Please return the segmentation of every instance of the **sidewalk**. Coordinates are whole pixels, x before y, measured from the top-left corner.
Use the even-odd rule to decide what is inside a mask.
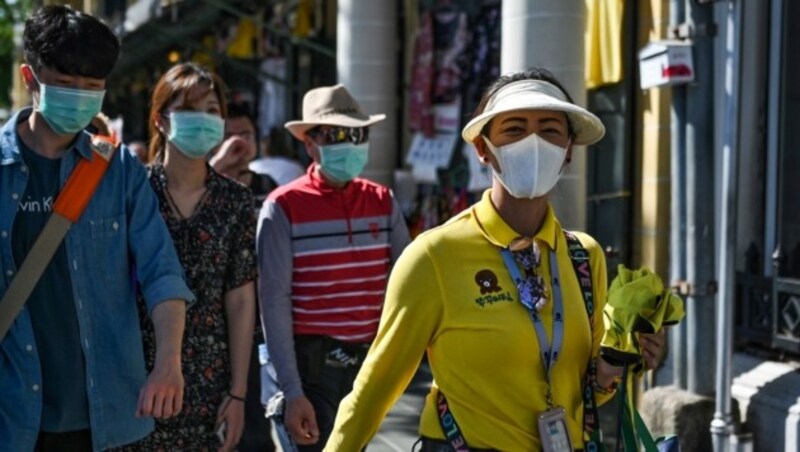
[[[397,402],[384,420],[378,432],[368,446],[367,451],[372,452],[409,452],[418,437],[417,428],[418,430],[419,416],[423,408],[425,396],[428,392],[433,378],[427,363],[422,363],[405,393]]]

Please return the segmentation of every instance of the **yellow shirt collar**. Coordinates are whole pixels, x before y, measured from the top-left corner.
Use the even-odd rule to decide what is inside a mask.
[[[487,189],[483,194],[482,199],[473,206],[473,214],[475,219],[482,234],[492,243],[500,247],[505,248],[509,246],[515,240],[524,238],[510,227],[501,217],[497,211],[491,200],[491,189]],[[552,207],[548,204],[547,211],[542,225],[537,233],[533,238],[539,242],[547,244],[549,248],[555,250],[558,242],[557,235],[562,229],[555,216]]]

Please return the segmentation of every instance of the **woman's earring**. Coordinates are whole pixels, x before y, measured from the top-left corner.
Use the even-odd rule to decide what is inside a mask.
[[[487,156],[486,157],[485,155],[480,157],[480,161],[484,164],[489,164],[489,160]]]

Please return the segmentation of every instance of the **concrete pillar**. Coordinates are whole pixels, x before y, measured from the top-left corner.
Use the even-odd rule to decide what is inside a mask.
[[[584,35],[586,24],[585,0],[502,0],[502,28],[501,73],[517,72],[532,66],[544,67],[552,72],[579,105],[586,106],[585,64],[584,59],[585,46]],[[586,161],[585,148],[579,147],[574,150],[571,162],[551,197],[555,209],[562,225],[569,229],[586,229]]]
[[[370,151],[369,162],[362,176],[380,183],[391,185],[397,160],[398,141],[397,130],[398,119],[397,98],[398,47],[397,10],[394,2],[367,0],[339,0],[337,19],[337,65],[338,81],[346,86],[367,114],[386,113],[387,119],[370,129]]]

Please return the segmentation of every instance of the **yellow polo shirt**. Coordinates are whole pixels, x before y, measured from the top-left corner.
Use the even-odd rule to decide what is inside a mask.
[[[507,451],[530,451],[540,449],[537,416],[545,410],[546,378],[536,334],[528,313],[518,299],[517,290],[504,264],[500,251],[519,235],[508,226],[493,207],[488,190],[479,202],[445,224],[421,235],[406,249],[392,270],[378,333],[351,392],[341,403],[333,431],[325,450],[349,452],[361,450],[376,433],[385,415],[404,391],[415,373],[423,352],[427,353],[434,381],[422,412],[419,431],[422,436],[444,439],[436,408],[436,397],[439,390],[443,392],[469,446]],[[561,282],[565,321],[563,344],[559,358],[552,370],[552,389],[555,404],[566,409],[569,433],[574,447],[583,447],[582,431],[583,409],[581,390],[590,356],[597,356],[603,332],[602,311],[606,296],[607,283],[605,257],[598,243],[585,233],[575,233],[589,253],[595,302],[593,336],[563,231],[549,207],[544,222],[535,238],[543,252],[539,269],[547,284],[547,294],[552,294],[550,271],[550,250],[555,250]],[[549,299],[540,314],[551,343],[553,302]]]

